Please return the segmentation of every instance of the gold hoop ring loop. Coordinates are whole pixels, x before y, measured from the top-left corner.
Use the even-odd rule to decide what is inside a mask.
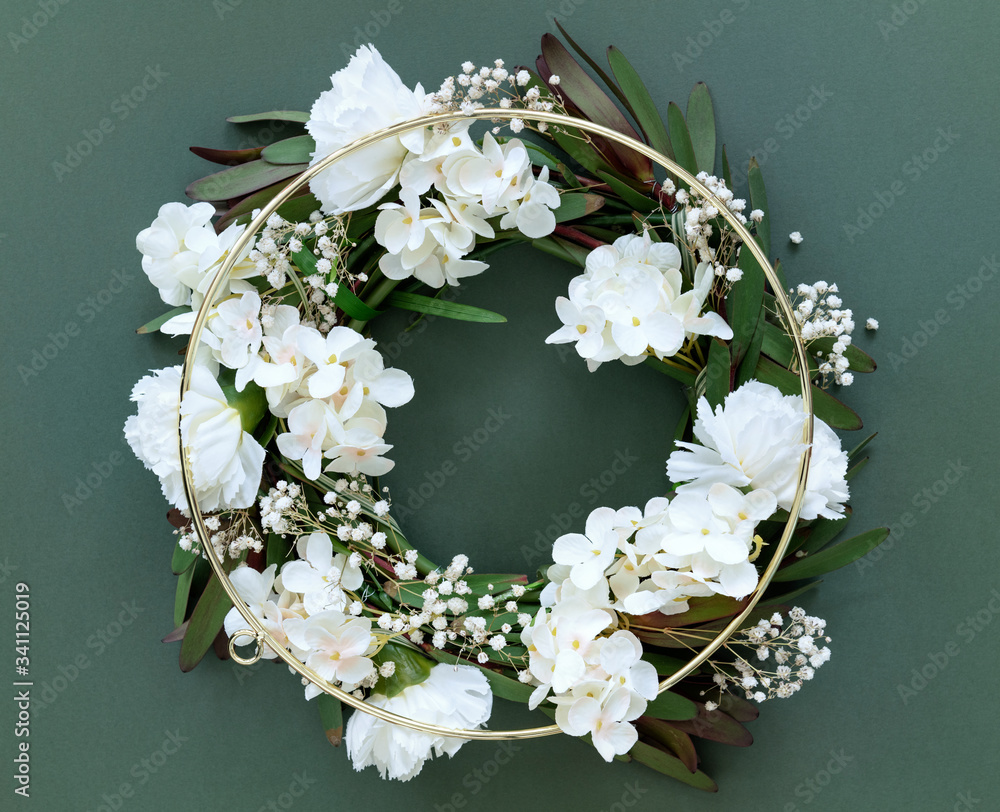
[[[790,542],[804,498],[813,437],[812,390],[805,347],[787,295],[765,253],[742,223],[692,174],[646,144],[602,125],[556,113],[512,109],[484,108],[468,113],[441,113],[413,118],[363,136],[313,164],[262,208],[233,245],[207,290],[193,326],[184,361],[180,394],[182,399],[189,389],[198,345],[211,307],[236,262],[274,211],[326,168],[382,140],[426,127],[470,120],[502,120],[519,119],[576,129],[636,150],[709,200],[743,241],[743,248],[750,251],[766,276],[782,316],[791,333],[806,418],[803,429],[804,450],[799,461],[796,490],[787,521],[769,566],[764,570],[747,606],[710,642],[684,666],[659,684],[660,693],[679,682],[705,663],[743,623],[755,607],[772,578]],[[556,724],[515,730],[478,730],[450,728],[413,720],[368,704],[328,682],[295,658],[292,652],[273,639],[236,593],[209,539],[209,533],[200,512],[178,422],[178,434],[184,489],[195,530],[215,576],[244,619],[261,646],[267,644],[297,673],[342,702],[379,719],[428,734],[478,740],[514,740],[542,737],[561,732]]]

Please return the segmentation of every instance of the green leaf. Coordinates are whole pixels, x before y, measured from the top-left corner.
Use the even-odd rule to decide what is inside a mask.
[[[299,111],[279,110],[255,114],[231,116],[226,119],[229,123],[249,123],[261,121],[286,121],[300,123],[305,123],[309,121],[309,113]]]
[[[235,371],[222,367],[219,372],[218,381],[229,406],[233,407],[239,412],[243,430],[251,434],[268,412],[268,406],[264,390],[253,381],[249,381],[241,392],[236,390],[235,381]]]
[[[631,188],[630,186],[609,173],[603,172],[598,172],[599,177],[607,183],[615,193],[619,195],[628,205],[638,211],[646,213],[651,212],[659,207],[657,203],[639,192]]]
[[[334,300],[335,305],[352,318],[359,319],[366,322],[383,312],[370,307],[359,299],[349,286],[342,282],[337,285],[337,291]],[[301,250],[292,254],[292,260],[295,266],[307,277],[317,273],[317,260],[314,254],[304,246]]]
[[[833,519],[820,517],[809,524],[796,530],[788,550],[788,554],[800,550],[806,553],[814,553],[823,548],[841,532],[852,516],[849,508],[843,516]]]
[[[173,618],[173,624],[176,629],[183,624],[186,617],[188,604],[192,582],[196,568],[192,565],[186,570],[179,574],[175,595],[175,600]]]
[[[815,577],[845,566],[864,556],[884,541],[890,533],[889,528],[877,528],[852,538],[840,542],[821,551],[796,560],[792,563],[778,570],[773,579],[776,582],[796,580]]]
[[[761,170],[756,158],[751,158],[749,162],[748,177],[748,182],[752,209],[759,209],[764,212],[763,220],[756,227],[756,234],[758,242],[766,255],[770,257],[771,234],[770,229],[770,219],[766,193]]]
[[[650,146],[670,158],[674,157],[670,140],[664,123],[648,90],[638,74],[620,50],[613,46],[608,48],[607,57],[613,73],[629,103],[630,109],[647,138]]]
[[[643,660],[650,663],[656,668],[657,674],[664,676],[670,676],[684,666],[688,661],[656,652],[648,651],[644,651],[642,657]],[[699,673],[697,670],[692,673]]]
[[[716,131],[712,100],[706,84],[701,81],[694,85],[688,101],[686,116],[686,120],[696,159],[696,163],[699,170],[714,174],[714,168],[716,145]]]
[[[527,703],[534,688],[490,669],[481,667],[478,663],[463,659],[443,650],[433,649],[427,654],[440,662],[472,666],[480,669],[490,684],[493,695],[515,702]]]
[[[645,358],[644,363],[650,366],[658,371],[675,379],[687,386],[694,386],[696,382],[696,374],[664,362],[652,356]]]
[[[593,58],[579,45],[573,39],[558,21],[554,20],[558,29],[570,45],[598,76],[607,88],[611,91],[626,110],[636,119],[635,112],[632,108],[627,97],[597,61]]]
[[[525,141],[523,144],[528,154],[532,164],[536,166],[547,166],[551,172],[555,172],[559,171],[559,161],[551,153],[534,143]]]
[[[197,561],[199,557],[197,553],[183,550],[179,545],[175,544],[173,549],[171,567],[173,574],[179,575],[190,570]]]
[[[482,323],[503,323],[508,320],[502,315],[492,311],[456,302],[447,301],[419,294],[395,291],[386,298],[385,303],[389,306],[404,310],[449,318],[457,320]]]
[[[849,452],[848,453],[848,459],[851,460],[867,447],[872,440],[877,436],[878,432],[875,432],[862,441]]]
[[[298,135],[269,145],[263,151],[261,157],[268,162],[274,164],[292,164],[309,163],[317,145],[311,135]]]
[[[671,143],[673,147],[676,161],[679,165],[693,174],[698,173],[697,161],[688,128],[683,113],[676,103],[670,101],[667,114],[667,121]]]
[[[579,267],[584,267],[589,251],[581,246],[556,236],[548,236],[539,239],[533,240],[531,244],[535,248]]]
[[[663,720],[687,720],[698,716],[698,706],[691,700],[670,691],[663,691],[655,699],[648,703],[644,715]]]
[[[710,342],[708,361],[702,373],[704,385],[704,395],[711,407],[721,405],[730,391],[730,373],[731,369],[729,349],[725,342],[715,339]]]
[[[690,736],[666,722],[648,717],[642,717],[635,723],[640,735],[640,739],[646,741],[650,740],[654,743],[660,745],[680,759],[691,773],[697,772],[698,756],[694,744]]]
[[[559,207],[553,211],[557,222],[564,222],[584,217],[600,209],[604,204],[605,200],[603,196],[595,194],[572,192],[561,194]]]
[[[261,158],[262,147],[234,150],[224,150],[192,146],[188,149],[196,155],[211,162],[224,165],[234,165]]]
[[[702,703],[698,703],[699,711],[698,715],[692,719],[672,722],[674,726],[690,735],[734,746],[747,747],[753,743],[753,738],[749,731],[739,722],[720,710],[707,711]]]
[[[389,641],[371,658],[377,667],[389,661],[395,662],[395,670],[390,677],[380,677],[376,690],[391,699],[407,687],[419,684],[426,680],[430,675],[433,664],[431,660],[407,646]]]
[[[727,313],[730,325],[734,332],[732,353],[735,363],[739,363],[745,356],[756,339],[756,333],[761,327],[761,316],[766,280],[762,269],[752,253],[744,247],[738,258],[738,266],[743,272],[742,278],[734,284],[727,298]]]
[[[875,371],[876,363],[869,355],[853,344],[848,345],[844,354],[850,365],[851,370],[861,373],[870,373]],[[826,336],[809,341],[809,348],[811,352],[822,352],[825,356],[830,353],[836,340],[835,336]]]
[[[187,306],[176,307],[147,323],[136,330],[136,334],[146,334],[158,331],[160,327],[170,319],[178,315],[191,312],[191,308]]]
[[[864,457],[848,469],[848,470],[845,474],[845,480],[850,481],[868,464],[870,457]]]
[[[733,189],[732,182],[731,170],[727,154],[725,145],[722,146],[722,175],[727,187],[731,190]]]
[[[863,427],[861,419],[853,410],[823,390],[813,385],[812,389],[814,414],[835,429],[857,430]],[[776,387],[785,395],[802,395],[799,376],[761,355],[755,374],[757,380]]]
[[[280,192],[286,187],[294,182],[294,178],[288,178],[273,184],[243,198],[222,214],[216,224],[216,229],[223,229],[232,223],[242,219],[245,223],[250,221],[250,216],[254,209],[262,208],[266,205]],[[312,197],[307,193],[305,197]]]
[[[736,389],[752,379],[759,361],[764,335],[764,328],[766,321],[766,313],[762,307],[759,312],[758,322],[751,337],[749,346],[738,368],[736,379]]]
[[[193,669],[201,660],[222,628],[224,618],[233,605],[216,575],[213,572],[189,619],[180,650],[179,659],[181,671],[187,672]]]
[[[701,771],[691,773],[682,761],[659,745],[640,741],[633,746],[629,753],[635,760],[661,773],[698,789],[709,792],[718,792],[718,785],[707,775]]]
[[[278,571],[290,559],[293,543],[290,538],[284,538],[277,534],[269,533],[267,537],[266,556],[266,566],[276,565]]]
[[[322,693],[316,699],[324,732],[329,742],[336,747],[341,744],[343,735],[343,714],[341,701],[326,693]]]
[[[186,189],[186,194],[194,200],[215,202],[238,198],[299,174],[307,168],[307,164],[281,165],[271,164],[261,159],[234,166],[192,182]]]
[[[756,720],[759,716],[759,710],[758,706],[745,699],[727,691],[723,693],[719,701],[719,709],[739,722],[750,722]]]
[[[552,73],[560,77],[559,92],[567,98],[586,118],[615,130],[637,141],[641,140],[624,115],[579,64],[556,37],[548,33],[542,36],[542,55],[546,66]],[[610,148],[631,175],[640,180],[651,180],[653,176],[650,160],[628,147],[612,144]]]
[[[747,606],[747,600],[738,600],[722,595],[715,595],[708,597],[699,597],[688,599],[689,609],[685,612],[672,615],[664,615],[658,612],[636,617],[635,625],[651,626],[659,628],[673,628],[693,625],[735,615]]]

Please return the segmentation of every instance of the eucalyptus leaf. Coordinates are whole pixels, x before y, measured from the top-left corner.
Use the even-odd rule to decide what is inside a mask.
[[[659,152],[670,158],[674,157],[670,140],[664,123],[648,90],[638,74],[620,50],[613,46],[608,48],[607,57],[613,73],[621,89],[638,124],[645,134],[650,145]]]
[[[224,618],[233,605],[216,575],[213,572],[190,617],[181,645],[179,659],[181,670],[185,672],[192,670],[201,660],[222,628]]]
[[[420,294],[395,291],[384,300],[386,305],[400,309],[463,321],[483,323],[504,323],[508,320],[502,315],[492,311],[470,305],[438,299]]]
[[[316,149],[316,144],[311,135],[298,135],[274,143],[264,148],[261,157],[268,162],[274,164],[290,164],[309,163],[313,153]]]
[[[699,82],[694,85],[687,104],[686,121],[698,169],[710,174],[714,174],[714,168],[716,145],[716,128],[712,101],[706,83]]]
[[[211,202],[233,200],[299,174],[307,168],[307,164],[278,165],[269,163],[261,159],[233,166],[192,182],[186,189],[187,195],[194,200]]]
[[[262,121],[286,121],[300,123],[305,123],[309,121],[309,113],[300,111],[280,110],[276,110],[255,114],[231,116],[226,119],[229,123],[250,123]]]
[[[815,577],[840,568],[854,562],[868,553],[888,538],[889,528],[877,528],[860,535],[840,542],[818,552],[796,560],[792,563],[779,569],[773,578],[774,582],[790,581]]]
[[[686,121],[680,107],[672,101],[668,106],[667,117],[667,122],[670,140],[673,147],[675,160],[679,165],[693,174],[697,174],[698,170],[697,161]]]

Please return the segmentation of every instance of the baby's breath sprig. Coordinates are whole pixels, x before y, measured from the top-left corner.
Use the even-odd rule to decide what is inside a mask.
[[[707,662],[714,670],[713,681],[720,697],[728,690],[742,691],[746,699],[762,702],[774,698],[787,698],[795,694],[805,682],[813,679],[816,670],[828,661],[831,655],[829,647],[819,644],[831,642],[826,633],[826,620],[808,615],[798,606],[789,611],[788,621],[778,612],[735,634],[722,647],[736,658],[731,665],[712,658]],[[705,703],[708,711],[718,708],[718,702],[710,700]],[[703,697],[713,689],[700,692]]]
[[[504,66],[504,60],[496,59],[492,66],[476,67],[474,63],[467,61],[462,64],[462,73],[446,78],[439,89],[432,96],[432,112],[460,112],[467,113],[490,106],[506,109],[523,109],[527,111],[555,112],[566,115],[567,111],[560,97],[531,84],[531,74],[524,69],[511,73]],[[515,118],[506,123],[512,133],[517,134],[527,128],[544,134],[549,126],[544,122],[533,123],[520,118]],[[551,76],[548,84],[556,87],[559,83],[559,76]],[[495,135],[501,131],[502,125],[498,123],[492,130]]]

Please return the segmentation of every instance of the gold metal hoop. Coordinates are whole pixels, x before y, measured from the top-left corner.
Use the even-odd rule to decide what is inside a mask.
[[[312,165],[264,206],[236,241],[207,290],[192,329],[184,361],[180,394],[182,398],[189,391],[200,336],[216,296],[238,259],[273,212],[326,168],[384,139],[431,126],[471,120],[507,120],[517,118],[580,130],[631,148],[640,153],[714,202],[720,214],[742,239],[744,249],[750,251],[762,269],[775,295],[777,305],[792,335],[805,417],[803,432],[805,447],[798,464],[796,493],[780,540],[745,609],[738,615],[686,665],[660,683],[659,692],[666,690],[699,668],[742,625],[762,596],[788,548],[804,498],[813,437],[812,391],[805,347],[786,292],[764,252],[736,216],[688,171],[649,146],[602,125],[556,113],[510,109],[486,108],[469,113],[442,113],[409,119],[361,137]],[[269,645],[291,668],[317,687],[348,705],[384,721],[437,736],[446,736],[480,740],[513,740],[542,737],[561,732],[556,724],[515,730],[479,730],[450,728],[418,721],[375,707],[331,684],[298,660],[261,625],[236,593],[211,542],[200,511],[179,425],[178,432],[184,487],[194,528],[212,569],[227,594],[250,628],[246,633],[258,641],[258,659],[262,645]]]

